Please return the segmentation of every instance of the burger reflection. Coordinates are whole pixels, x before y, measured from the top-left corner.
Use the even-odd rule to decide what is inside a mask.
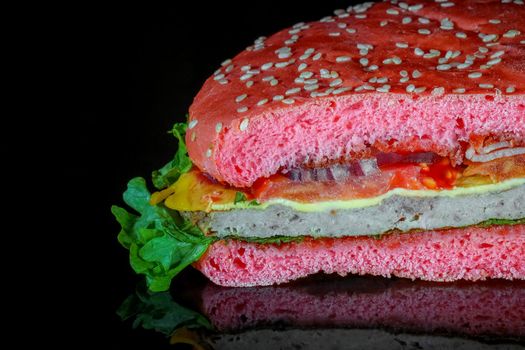
[[[134,319],[134,326],[157,330],[169,336],[172,344],[184,344],[195,349],[448,349],[523,349],[522,345],[525,340],[525,281],[501,281],[441,283],[370,277],[349,277],[315,276],[289,285],[246,288],[225,288],[208,282],[195,290],[187,290],[184,294],[138,292],[128,298],[121,306],[118,314],[124,319]]]

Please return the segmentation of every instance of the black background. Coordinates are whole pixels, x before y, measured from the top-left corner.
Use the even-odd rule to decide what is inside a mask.
[[[71,222],[63,236],[73,238],[71,244],[58,263],[64,268],[75,268],[80,278],[57,276],[66,286],[60,302],[67,301],[67,306],[75,315],[63,322],[73,329],[60,333],[80,344],[92,343],[113,348],[170,348],[165,337],[152,331],[132,330],[130,322],[122,323],[114,312],[126,296],[133,292],[139,279],[130,269],[127,251],[119,245],[116,239],[119,227],[109,211],[112,204],[122,205],[121,195],[129,178],[143,176],[149,180],[151,171],[160,167],[171,158],[176,149],[175,139],[166,133],[175,122],[183,120],[194,97],[206,79],[218,68],[223,60],[234,56],[262,35],[266,36],[301,21],[317,20],[332,13],[336,8],[345,8],[356,1],[325,1],[313,3],[302,1],[265,1],[243,2],[172,1],[170,7],[154,7],[143,3],[135,5],[128,3],[120,7],[92,6],[71,11],[67,25],[59,29],[69,37],[63,45],[76,60],[67,72],[72,83],[64,87],[72,92],[74,105],[70,117],[59,123],[59,137],[53,140],[54,150],[65,156],[57,167],[61,176],[60,191],[69,198],[75,192],[78,199],[63,204]]]

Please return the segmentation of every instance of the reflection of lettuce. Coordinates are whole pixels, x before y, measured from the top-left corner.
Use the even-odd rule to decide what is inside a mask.
[[[145,180],[141,178],[134,178],[128,183],[128,187],[124,194],[124,201],[141,215],[133,214],[117,206],[112,206],[112,211],[122,228],[118,236],[119,242],[130,251],[130,264],[137,273],[145,275],[148,288],[153,291],[165,291],[169,288],[172,278],[188,265],[196,261],[202,256],[214,239],[203,235],[199,228],[181,218],[178,212],[171,210],[161,205],[150,205],[150,194],[146,186]]]
[[[192,310],[186,308],[174,302],[169,292],[156,293],[148,292],[141,292],[137,291],[136,294],[130,295],[122,304],[116,313],[124,320],[134,317],[133,327],[136,328],[140,326],[146,329],[152,329],[160,332],[168,336],[181,327],[194,328],[202,328],[211,329],[212,327],[209,321],[202,315]]]
[[[152,177],[154,186],[159,189],[162,189],[167,187],[176,181],[182,173],[188,172],[192,168],[192,163],[187,153],[187,148],[184,140],[187,127],[187,123],[176,123],[171,131],[178,141],[178,149],[174,157],[174,159],[169,162],[160,169],[152,173]]]

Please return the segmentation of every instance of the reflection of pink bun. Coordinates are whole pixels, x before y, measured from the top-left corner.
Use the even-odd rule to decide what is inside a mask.
[[[297,328],[305,327],[328,328],[386,328],[398,331],[454,333],[473,336],[490,335],[517,337],[525,337],[525,282],[494,281],[478,283],[465,282],[450,284],[441,284],[418,281],[412,282],[401,280],[385,283],[380,280],[356,278],[346,286],[341,286],[338,281],[324,282],[315,281],[295,286],[263,287],[255,288],[225,288],[209,284],[203,292],[203,311],[220,331],[239,331],[262,326],[281,325]]]
[[[364,151],[367,145],[373,145],[388,152],[427,150],[462,160],[461,144],[469,142],[471,136],[491,134],[521,142],[525,139],[524,99],[525,79],[523,37],[525,30],[525,7],[514,2],[462,0],[450,7],[428,0],[421,2],[421,9],[413,10],[388,2],[376,3],[360,12],[352,10],[348,13],[282,30],[239,54],[208,79],[190,107],[190,128],[186,135],[189,155],[197,166],[217,179],[239,187],[250,186],[256,179],[276,173],[280,168],[298,165],[307,157],[314,163]],[[431,50],[439,50],[437,55],[432,56]],[[472,73],[482,74],[477,77],[468,77]],[[495,18],[501,19],[499,23],[491,23]],[[409,16],[410,23],[402,22]]]
[[[473,280],[483,280],[487,278],[525,279],[525,224],[510,226],[493,226],[489,228],[481,228],[475,227],[437,231],[389,234],[380,239],[361,237],[310,239],[297,243],[285,243],[280,245],[247,243],[238,241],[219,241],[212,244],[206,254],[194,265],[215,283],[225,286],[241,286],[268,285],[285,282],[319,272],[345,274],[367,274],[383,276],[394,276],[436,281]]]

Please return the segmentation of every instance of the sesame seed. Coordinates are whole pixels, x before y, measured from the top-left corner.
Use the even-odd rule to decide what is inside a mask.
[[[308,79],[312,77],[313,76],[313,72],[307,71],[305,71],[300,74],[300,77],[304,79]]]
[[[521,32],[517,30],[510,30],[503,34],[503,37],[508,38],[513,38],[521,34]]]
[[[247,111],[248,109],[248,107],[244,106],[239,108],[238,107],[237,112],[242,113]]]
[[[278,58],[281,59],[285,59],[291,57],[291,53],[287,52],[282,52],[278,54]]]
[[[227,59],[221,63],[221,67],[222,65],[223,67],[229,65],[232,61],[231,59]]]
[[[443,95],[445,91],[444,87],[436,87],[432,90],[431,94],[435,96],[439,96]]]
[[[506,88],[506,93],[513,93],[515,92],[515,88],[514,86],[510,86]]]
[[[241,67],[241,71],[245,72],[251,69],[251,66],[250,65],[246,65]]]
[[[367,58],[360,58],[359,62],[360,62],[361,65],[366,66],[368,65],[369,61]]]
[[[467,38],[467,37],[466,33],[462,32],[458,32],[454,35],[457,37],[463,39]]]
[[[224,85],[228,83],[229,81],[226,79],[222,79],[217,82],[220,83],[222,85]]]
[[[190,121],[188,125],[188,129],[192,129],[198,124],[198,120],[196,119],[194,119]]]
[[[345,23],[339,23],[337,24],[338,28],[343,29],[347,27],[347,24]]]
[[[296,94],[297,93],[301,91],[301,88],[297,87],[296,88],[292,88],[286,91],[285,94],[286,95]]]
[[[347,28],[346,31],[347,32],[350,34],[354,34],[356,33],[356,29],[352,28]]]
[[[407,48],[409,47],[408,43],[401,42],[397,42],[395,45],[397,46],[395,47],[402,48]]]
[[[497,59],[493,59],[487,62],[486,64],[491,66],[494,65],[495,65],[501,62],[501,58],[495,58]]]
[[[275,64],[276,69],[277,68],[281,68],[285,67],[289,65],[289,62],[285,61],[287,62],[279,62]]]
[[[330,77],[334,79],[339,77],[339,74],[335,71],[331,71],[330,73]]]
[[[247,80],[253,77],[253,75],[248,73],[245,74],[240,77],[241,82],[242,81]]]
[[[423,8],[423,5],[421,4],[416,4],[418,5],[413,5],[408,7],[408,10],[412,12],[416,12]]]
[[[441,3],[440,6],[445,8],[450,7],[456,6],[455,5],[455,3],[451,2],[443,2],[445,3]]]
[[[525,40],[521,40],[520,43],[521,44],[525,44]]]
[[[522,0],[514,0],[513,3],[519,5],[524,5],[524,1]]]
[[[404,17],[402,20],[402,24],[408,24],[412,22],[412,18],[410,17]]]
[[[351,57],[347,56],[339,56],[336,58],[336,62],[340,63],[347,62],[351,60]]]
[[[313,48],[309,48],[307,49],[306,49],[304,53],[307,54],[312,54],[315,50]]]
[[[365,14],[360,14],[353,16],[357,19],[366,19],[367,17],[367,15]]]
[[[415,86],[412,84],[411,84],[406,87],[406,91],[410,93],[414,91],[415,90]]]
[[[368,54],[368,49],[361,49],[359,52],[360,55],[363,56],[369,55]]]
[[[373,77],[369,79],[368,82],[372,83],[376,83],[378,79],[377,77]]]
[[[422,24],[429,24],[430,22],[431,21],[427,18],[423,17],[419,18],[418,17],[418,21]]]
[[[376,91],[381,92],[388,93],[391,87],[391,86],[387,84],[386,84],[381,87],[376,88]]]
[[[212,150],[211,149],[207,149],[206,153],[205,154],[206,157],[209,158],[210,158],[212,154]]]
[[[480,78],[482,75],[482,73],[478,72],[471,72],[473,73],[469,73],[468,76],[469,78],[474,79]]]
[[[222,79],[226,76],[225,75],[221,73],[222,74],[215,75],[213,79],[217,81]]]
[[[479,68],[479,69],[484,70],[491,68],[491,66],[489,65],[481,65]]]
[[[304,86],[304,90],[308,91],[312,91],[315,90],[319,88],[319,85],[317,84],[309,84]]]
[[[244,118],[240,124],[239,127],[240,131],[245,131],[247,128],[249,123],[249,119],[248,118]]]
[[[266,70],[271,68],[274,64],[273,62],[270,62],[266,63],[261,66],[261,70]]]
[[[390,8],[386,10],[386,13],[390,15],[399,15],[399,11],[395,9]]]
[[[323,75],[328,75],[330,74],[329,70],[322,68],[320,70],[320,74]]]
[[[356,47],[359,49],[363,49],[372,50],[374,48],[373,45],[370,44],[358,43],[357,42]]]
[[[346,91],[348,91],[352,89],[351,87],[343,87],[336,89],[331,92],[333,95],[337,95],[342,93]]]
[[[194,132],[192,132],[190,137],[191,141],[195,141],[196,137],[196,133]]]
[[[302,60],[308,59],[310,56],[310,54],[304,54],[300,56],[299,59]]]
[[[419,87],[415,89],[414,90],[413,92],[417,93],[421,93],[425,91],[426,89],[426,87]]]
[[[437,66],[436,65],[436,69],[442,71],[448,70],[452,68],[453,67],[449,64],[441,64]]]
[[[374,71],[378,69],[379,68],[378,65],[371,65],[365,69],[368,71]]]
[[[418,56],[420,56],[424,55],[424,51],[421,49],[417,47],[414,50],[414,54]]]
[[[229,73],[233,70],[234,66],[233,64],[229,65],[228,65],[225,70],[226,73]]]
[[[297,78],[295,78],[294,81],[296,84],[302,84],[304,83],[304,79],[299,77]]]
[[[315,61],[320,59],[322,55],[321,53],[317,53],[317,54],[313,56],[312,60],[313,60]]]
[[[338,86],[338,85],[342,84],[342,79],[338,78],[339,79],[336,79],[331,82],[330,82],[329,86],[332,87]]]
[[[222,123],[220,122],[218,122],[215,127],[215,129],[216,133],[220,133],[220,132],[222,129]]]
[[[397,65],[401,64],[402,62],[401,58],[400,58],[396,56],[392,58],[393,63]]]
[[[471,63],[463,63],[459,64],[455,67],[458,69],[463,69],[467,68],[471,66]]]
[[[491,84],[483,83],[478,85],[480,88],[486,89],[490,89],[495,87]]]
[[[497,40],[498,39],[498,35],[496,34],[487,34],[489,35],[485,35],[482,39],[482,41],[486,43]]]
[[[490,57],[492,59],[498,58],[504,55],[505,51],[503,50],[499,50],[501,51],[498,51],[492,54]]]
[[[451,58],[452,58],[453,52],[454,51],[448,50],[446,53],[444,58],[447,60]]]
[[[286,98],[288,99],[283,99],[282,102],[286,104],[292,104],[296,101],[292,98]]]
[[[318,83],[318,79],[307,79],[309,80],[305,80],[304,83],[308,85],[314,84]]]
[[[298,71],[301,71],[307,68],[308,65],[305,63],[301,63],[298,67]]]
[[[418,70],[414,70],[412,73],[412,77],[414,78],[418,78],[422,76],[422,73]]]
[[[273,98],[274,101],[280,101],[284,99],[284,96],[280,95],[275,95]]]
[[[407,10],[409,6],[408,4],[404,2],[401,2],[397,5],[401,8]]]
[[[409,81],[409,77],[404,77],[400,79],[399,82],[404,83],[408,82]]]
[[[330,31],[329,36],[335,37],[340,36],[341,33],[339,32],[331,32]]]
[[[492,24],[499,24],[502,22],[498,19],[490,19],[488,22]]]
[[[272,86],[276,86],[279,82],[277,79],[273,79],[270,81],[270,85]]]
[[[380,22],[380,26],[383,27],[387,25],[388,23],[388,21],[386,20],[384,20]]]
[[[244,100],[247,96],[247,94],[244,94],[240,95],[235,98],[235,102],[239,103]]]
[[[418,29],[418,33],[423,35],[427,35],[431,34],[431,31],[425,28],[420,28],[422,29]]]
[[[386,65],[386,64],[390,64],[394,62],[393,61],[392,58],[388,58],[382,61],[382,63]]]
[[[454,89],[453,92],[456,93],[461,93],[459,94],[465,93],[466,89],[464,88],[456,88],[458,89]]]
[[[262,78],[262,82],[263,81],[265,82],[270,81],[274,79],[274,76],[266,76]]]

